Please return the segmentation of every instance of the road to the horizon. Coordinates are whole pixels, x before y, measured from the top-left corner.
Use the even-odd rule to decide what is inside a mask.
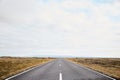
[[[38,67],[20,74],[13,76],[5,80],[116,80],[112,78],[103,74],[97,72],[86,68],[74,63],[68,61],[63,59],[58,59],[53,61],[52,61],[40,66],[38,66]]]

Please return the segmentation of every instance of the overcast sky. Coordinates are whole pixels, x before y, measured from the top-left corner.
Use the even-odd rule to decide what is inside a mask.
[[[0,0],[0,56],[65,56],[96,57],[120,57],[120,0]]]

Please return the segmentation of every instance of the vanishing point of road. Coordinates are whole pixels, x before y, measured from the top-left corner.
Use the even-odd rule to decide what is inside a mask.
[[[103,74],[87,68],[71,62],[63,59],[56,59],[58,60],[54,60],[44,64],[31,69],[18,74],[9,78],[5,79],[6,80],[115,80],[115,79]]]

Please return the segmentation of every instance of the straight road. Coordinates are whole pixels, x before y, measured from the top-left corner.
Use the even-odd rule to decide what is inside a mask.
[[[58,59],[53,61],[52,61],[45,64],[37,67],[31,70],[27,71],[23,73],[21,73],[17,75],[11,77],[5,80],[116,80],[112,78],[103,74],[97,72],[86,68],[87,67],[83,67],[79,65],[68,61],[63,59]]]

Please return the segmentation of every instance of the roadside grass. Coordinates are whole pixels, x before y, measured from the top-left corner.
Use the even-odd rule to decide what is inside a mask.
[[[0,58],[0,80],[2,80],[8,77],[20,72],[30,68],[44,63],[53,59],[48,58],[15,58],[11,57],[5,58],[7,57],[3,58]]]
[[[69,60],[76,62],[76,63],[84,66],[92,69],[100,72],[115,78],[118,80],[120,80],[120,58],[70,58]]]

